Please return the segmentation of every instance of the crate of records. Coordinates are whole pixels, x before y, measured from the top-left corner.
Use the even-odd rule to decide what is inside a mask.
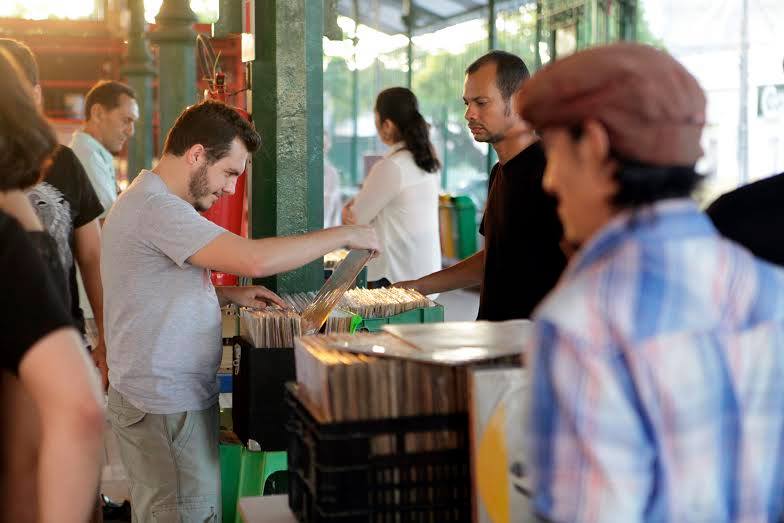
[[[521,350],[531,331],[528,321],[497,323],[477,322],[410,325],[388,325],[381,333],[327,334],[300,337],[295,342],[296,385],[287,386],[287,400],[291,409],[289,424],[289,505],[301,523],[406,522],[412,521],[469,522],[472,518],[470,447],[468,416],[470,370],[482,367],[519,366]]]
[[[316,332],[350,334],[361,326],[366,317],[376,318],[404,314],[423,308],[441,308],[433,302],[415,291],[402,289],[348,289],[371,254],[352,250],[318,293],[297,293],[281,296],[288,305],[286,309],[271,307],[261,310],[243,308],[239,310],[239,324],[240,334],[234,345],[233,363],[234,367],[232,419],[235,433],[244,442],[255,440],[263,450],[284,450],[286,441],[283,427],[287,413],[284,400],[284,383],[294,379],[294,339],[303,334]]]

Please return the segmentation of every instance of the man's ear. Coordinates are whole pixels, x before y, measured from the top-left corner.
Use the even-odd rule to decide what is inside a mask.
[[[594,167],[594,172],[597,172],[601,178],[601,182],[605,183],[608,194],[614,194],[617,190],[617,183],[613,175],[618,168],[618,163],[611,155],[609,136],[603,124],[596,120],[586,120],[583,124],[583,131],[578,143],[578,147],[581,161],[588,163]]]
[[[185,153],[185,158],[186,162],[190,165],[194,165],[198,164],[202,160],[206,160],[206,151],[203,145],[199,144],[195,144],[188,149]]]
[[[105,109],[100,103],[96,103],[91,106],[90,110],[90,114],[88,116],[88,120],[95,121],[100,121],[106,113]]]
[[[597,164],[603,164],[609,159],[610,151],[609,137],[605,128],[601,123],[596,120],[590,119],[584,122],[582,126],[582,133],[578,142],[581,156],[588,160]]]

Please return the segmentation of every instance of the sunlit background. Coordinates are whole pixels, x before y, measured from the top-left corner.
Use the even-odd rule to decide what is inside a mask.
[[[104,16],[103,12],[104,0],[1,0],[0,5],[0,17],[19,18],[35,20],[54,19],[85,20],[100,19]],[[191,0],[191,7],[201,23],[210,23],[218,19],[219,0]],[[145,0],[145,18],[152,24],[163,0]]]
[[[488,50],[488,9],[476,9],[432,26],[418,26],[413,33],[409,71],[409,38],[400,31],[380,31],[391,24],[383,0],[359,0],[361,23],[341,14],[336,20],[343,36],[324,37],[324,125],[333,145],[328,157],[337,169],[349,194],[364,178],[364,157],[384,151],[374,129],[373,106],[377,93],[388,87],[410,83],[420,102],[421,111],[431,125],[431,134],[442,162],[442,187],[447,191],[471,195],[480,210],[484,203],[488,165],[487,146],[474,142],[463,121],[462,86],[466,65]],[[698,78],[708,94],[708,122],[703,138],[704,157],[698,166],[709,177],[703,196],[706,200],[737,185],[784,170],[784,69],[784,39],[780,37],[784,22],[784,0],[748,0],[749,29],[745,57],[747,67],[745,98],[741,89],[741,2],[737,0],[638,0],[637,40],[666,48]],[[562,22],[552,30],[544,24],[541,40],[536,41],[536,2],[532,0],[496,0],[495,33],[498,47],[520,55],[532,69],[535,65],[536,50],[543,65],[553,56],[567,54],[579,46],[616,40],[618,19],[612,19],[587,43],[577,39],[577,20]],[[105,7],[125,6],[122,0],[0,0],[0,17],[35,19],[103,20]],[[202,24],[218,20],[219,0],[191,0],[191,6]],[[145,17],[152,24],[163,0],[145,0]],[[607,10],[618,4],[607,1]],[[354,3],[338,0],[342,6]]]

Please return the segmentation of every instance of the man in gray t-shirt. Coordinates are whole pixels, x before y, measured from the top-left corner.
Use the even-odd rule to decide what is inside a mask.
[[[260,139],[249,123],[231,108],[220,102],[206,101],[186,109],[168,133],[161,160],[151,172],[144,169],[114,205],[105,222],[101,264],[109,374],[109,416],[131,484],[131,503],[135,521],[216,521],[220,518],[217,386],[216,374],[221,356],[221,328],[220,305],[228,303],[259,307],[272,303],[284,305],[274,293],[262,287],[213,287],[209,277],[211,269],[255,278],[291,270],[344,246],[378,250],[378,243],[371,226],[336,227],[293,237],[249,240],[230,233],[199,215],[225,194],[232,194],[239,175],[244,171],[248,155],[258,148]]]

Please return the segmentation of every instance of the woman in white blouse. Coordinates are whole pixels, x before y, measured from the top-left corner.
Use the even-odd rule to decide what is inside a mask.
[[[429,126],[419,112],[417,99],[410,90],[399,86],[382,91],[377,97],[375,109],[376,127],[381,141],[390,147],[389,152],[373,166],[357,196],[345,205],[342,215],[344,224],[372,224],[384,249],[384,253],[368,264],[368,282],[376,282],[384,277],[391,282],[416,279],[441,269],[441,256],[438,215],[439,173],[440,164],[429,138]]]

